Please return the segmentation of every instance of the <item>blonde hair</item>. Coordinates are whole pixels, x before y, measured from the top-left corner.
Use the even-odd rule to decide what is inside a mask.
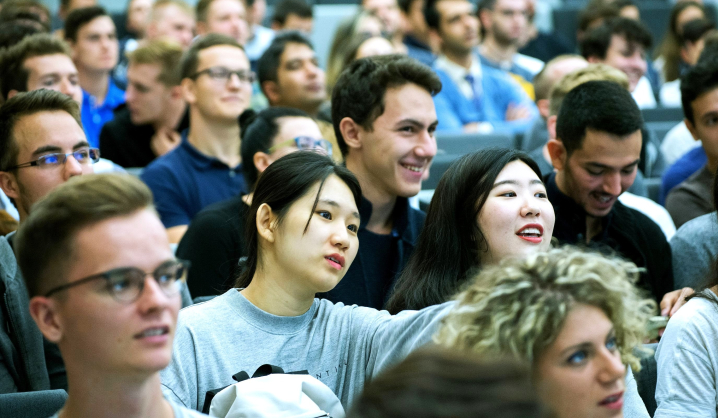
[[[636,371],[640,370],[640,362],[633,349],[640,349],[646,333],[646,323],[656,310],[655,301],[644,297],[634,285],[638,278],[639,270],[633,263],[614,257],[608,257],[570,247],[564,247],[528,257],[522,260],[505,260],[497,266],[485,268],[472,280],[470,285],[456,297],[458,303],[443,320],[440,329],[434,338],[435,342],[444,346],[485,355],[508,355],[533,363],[557,338],[570,311],[576,304],[584,304],[600,308],[613,324],[621,359]]]
[[[562,102],[565,97],[571,90],[580,85],[589,81],[608,81],[616,83],[620,85],[628,91],[629,83],[627,75],[621,71],[615,68],[605,64],[589,64],[586,68],[580,69],[564,76],[554,85],[550,92],[549,97],[550,105],[549,114],[553,116],[558,115]]]
[[[183,52],[182,46],[177,42],[167,39],[155,39],[155,40],[144,42],[136,49],[128,53],[127,56],[130,65],[135,64],[159,64],[162,70],[158,76],[158,81],[169,87],[179,85],[181,81],[178,69]]]
[[[165,8],[171,6],[175,6],[188,16],[195,18],[195,12],[194,8],[182,0],[158,0],[154,2],[151,10],[149,20],[155,22],[161,20]]]
[[[559,80],[555,80],[551,77],[552,67],[561,62],[573,59],[586,61],[581,55],[575,54],[565,54],[556,57],[547,62],[539,73],[534,77],[533,84],[536,101],[550,98],[549,97],[550,91],[554,83]]]

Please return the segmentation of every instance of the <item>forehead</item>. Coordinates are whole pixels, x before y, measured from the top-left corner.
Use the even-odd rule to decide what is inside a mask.
[[[524,10],[528,8],[528,4],[527,4],[526,0],[496,0],[495,10]]]
[[[239,0],[215,0],[208,6],[207,13],[208,17],[213,17],[226,14],[233,13],[244,13],[245,9],[243,3]]]
[[[514,160],[505,165],[494,182],[498,182],[508,180],[524,180],[529,181],[539,179],[538,175],[525,163],[520,160]]]
[[[634,52],[638,52],[642,53],[644,50],[643,46],[635,42],[628,42],[624,34],[613,34],[611,37],[611,41],[607,50],[617,52],[620,50],[628,50],[632,53]]]
[[[583,161],[587,161],[605,164],[606,165],[619,167],[631,163],[639,158],[642,145],[642,135],[640,129],[624,137],[620,137],[606,132],[589,129],[587,129],[581,148],[574,151],[570,158]]]
[[[57,111],[43,111],[24,116],[19,119],[15,125],[13,131],[13,136],[21,152],[25,151],[31,153],[36,149],[43,146],[56,146],[62,148],[71,148],[80,142],[86,140],[85,134],[79,124],[71,115],[63,111],[59,110]]]
[[[321,138],[321,132],[316,122],[310,118],[306,117],[282,117],[277,119],[279,127],[278,137],[280,137],[285,140],[301,136],[307,136],[319,139]]]
[[[78,29],[78,37],[81,35],[88,35],[98,33],[115,33],[115,26],[113,20],[108,16],[98,16],[85,24]]]
[[[198,69],[200,70],[215,66],[224,66],[231,69],[249,69],[249,62],[246,55],[242,49],[238,47],[230,45],[217,45],[199,51],[198,56]]]
[[[716,112],[718,109],[718,86],[714,86],[714,88],[704,93],[699,96],[691,103],[696,119],[699,118],[705,114],[711,112]]]
[[[395,0],[363,0],[363,4],[366,9],[375,9],[384,7],[388,7],[397,6],[397,1]]]
[[[283,64],[290,60],[299,59],[310,59],[316,57],[315,51],[311,49],[308,45],[300,43],[292,42],[288,42],[285,46],[280,58],[280,63]]]
[[[416,84],[412,83],[407,83],[402,86],[387,88],[384,97],[384,113],[377,118],[374,124],[392,125],[403,120],[410,119],[420,122],[428,126],[435,122],[437,118],[435,109],[433,99],[428,91]]]
[[[462,0],[441,0],[436,3],[436,8],[442,18],[448,18],[458,14],[473,13],[475,9],[474,5],[468,1]]]
[[[160,82],[156,79],[160,74],[162,70],[161,64],[155,63],[131,63],[127,70],[127,75],[128,79],[134,79],[133,81],[151,82],[154,81]]]
[[[193,20],[191,15],[183,9],[176,5],[171,3],[157,9],[155,13],[159,15],[158,21],[164,21]]]
[[[78,73],[70,57],[64,54],[51,54],[49,55],[44,55],[27,58],[22,65],[33,74],[45,74],[57,72],[59,71],[71,73]]]

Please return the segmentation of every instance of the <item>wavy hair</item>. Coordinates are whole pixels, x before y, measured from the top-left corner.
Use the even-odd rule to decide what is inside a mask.
[[[645,297],[635,284],[639,276],[639,268],[633,263],[617,258],[608,257],[570,247],[564,247],[517,260],[505,260],[495,267],[486,268],[476,276],[470,286],[457,296],[457,304],[445,318],[434,340],[441,345],[486,355],[509,355],[533,363],[557,338],[572,308],[579,303],[600,308],[613,324],[621,359],[636,371],[640,371],[640,361],[634,350],[639,349],[646,334],[646,323],[657,307],[654,301]]]

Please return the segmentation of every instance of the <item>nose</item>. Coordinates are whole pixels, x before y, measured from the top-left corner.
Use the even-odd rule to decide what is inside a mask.
[[[620,172],[612,172],[604,175],[602,188],[604,193],[610,194],[614,196],[620,195],[622,190],[621,185],[621,177]]]
[[[77,175],[81,175],[83,173],[82,166],[75,158],[73,155],[68,155],[63,168],[64,172],[64,179],[66,182],[70,178]]]
[[[624,378],[626,371],[626,367],[621,360],[620,354],[605,348],[600,351],[598,356],[601,363],[599,368],[598,377],[599,381],[606,384],[614,383],[616,381]]]
[[[538,199],[532,196],[525,200],[523,205],[521,208],[520,213],[522,217],[529,217],[527,216],[540,217],[540,210],[537,201]]]
[[[73,89],[74,87],[71,82],[67,79],[63,78],[60,85],[60,92],[66,95],[67,96],[72,98],[74,93]]]
[[[347,228],[344,224],[344,222],[336,222],[336,226],[330,238],[332,246],[336,247],[342,250],[346,250],[350,247],[349,234]]]
[[[168,296],[160,287],[156,280],[152,276],[150,273],[145,277],[145,281],[142,292],[136,302],[139,310],[143,313],[148,313],[161,310],[172,305],[173,303],[180,304],[180,300],[179,293]]]
[[[242,82],[240,79],[238,74],[234,73],[233,74],[232,73],[227,81],[227,87],[232,90],[239,90],[242,84]]]
[[[128,103],[132,103],[130,102],[134,101],[135,95],[135,89],[131,86],[133,85],[129,84],[125,92],[125,101]]]
[[[435,137],[433,132],[429,132],[428,130],[424,130],[420,133],[418,142],[415,147],[414,151],[417,157],[429,159],[433,158],[437,152],[437,146]]]

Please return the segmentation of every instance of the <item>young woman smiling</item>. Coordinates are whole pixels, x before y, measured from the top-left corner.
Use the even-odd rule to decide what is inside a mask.
[[[357,180],[346,168],[337,165],[329,158],[310,151],[301,151],[280,158],[266,169],[257,182],[246,226],[248,261],[236,287],[208,302],[191,306],[180,312],[172,362],[161,374],[164,393],[167,397],[188,407],[201,410],[204,405],[206,392],[232,384],[232,375],[244,370],[251,374],[262,364],[278,365],[288,372],[306,370],[333,390],[346,408],[371,377],[430,339],[440,319],[451,308],[448,304],[393,316],[383,311],[315,299],[315,294],[330,290],[339,283],[357,254],[359,217],[358,210],[361,194]]]

